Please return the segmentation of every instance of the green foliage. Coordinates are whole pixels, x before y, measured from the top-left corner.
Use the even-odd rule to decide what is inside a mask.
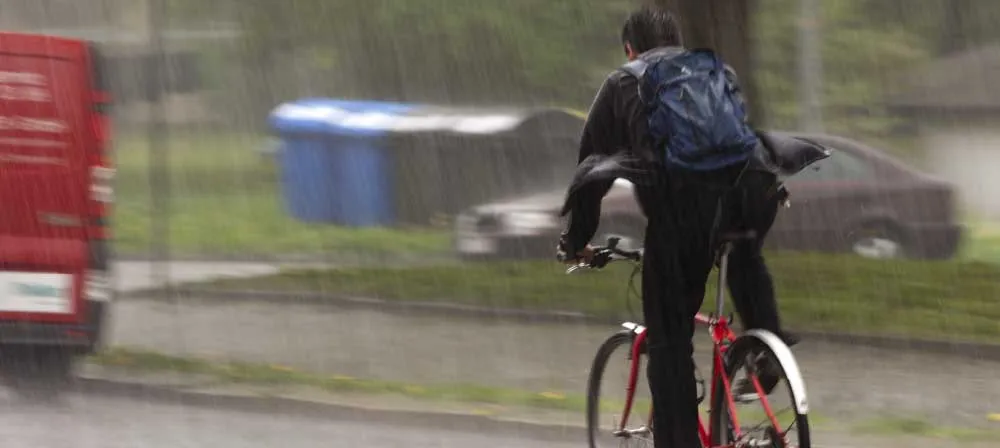
[[[863,8],[874,23],[900,24],[910,32],[924,39],[928,48],[937,55],[951,51],[971,48],[980,45],[996,42],[1000,37],[1000,29],[995,25],[1000,17],[1000,2],[992,0],[864,0]]]
[[[618,39],[619,22],[639,0],[508,0],[500,2],[476,2],[461,0],[288,0],[280,2],[261,0],[202,2],[187,0],[173,3],[176,10],[190,16],[210,12],[241,23],[246,33],[242,48],[242,64],[230,64],[238,70],[256,70],[267,73],[259,76],[243,74],[236,77],[252,85],[237,90],[254,92],[265,105],[304,94],[449,103],[477,103],[558,104],[580,107],[588,104],[602,78],[622,61]],[[840,0],[822,2],[822,46],[824,66],[824,110],[828,128],[833,132],[874,137],[884,135],[895,123],[881,105],[884,88],[897,82],[901,75],[933,57],[948,35],[959,33],[970,46],[1000,37],[1000,30],[992,24],[1000,13],[1000,2],[978,1],[951,3],[946,0]],[[797,123],[798,0],[759,0],[756,15],[757,68],[755,74],[771,127],[794,128]],[[308,87],[295,84],[291,70],[309,78]],[[947,29],[957,25],[946,12],[959,11],[959,29]]]
[[[829,132],[851,135],[882,135],[893,123],[881,104],[882,90],[929,57],[924,40],[904,23],[879,20],[870,15],[865,1],[822,2],[821,32],[824,70],[824,115]],[[795,128],[798,114],[797,100],[798,16],[798,0],[761,0],[757,18],[758,63],[757,68],[758,82],[766,102],[770,127]]]
[[[262,52],[282,41],[307,59],[306,63],[320,70],[328,70],[338,82],[325,86],[330,94],[437,102],[456,101],[522,102],[541,97],[537,102],[586,97],[593,93],[595,80],[591,73],[595,63],[608,64],[618,52],[614,31],[622,17],[617,13],[624,1],[590,0],[562,0],[540,3],[529,0],[513,0],[501,2],[478,2],[435,0],[331,2],[320,0],[295,0],[275,7],[275,2],[253,2],[242,7],[250,46]],[[317,63],[319,58],[337,54],[335,63]]]

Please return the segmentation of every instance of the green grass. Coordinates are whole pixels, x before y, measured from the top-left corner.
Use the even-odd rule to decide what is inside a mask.
[[[870,419],[855,427],[855,431],[859,433],[888,436],[903,435],[924,438],[953,439],[963,441],[969,441],[994,440],[1000,433],[997,429],[967,428],[961,428],[940,426],[922,418],[912,417],[880,417],[878,418]]]
[[[471,384],[419,384],[358,378],[341,375],[324,375],[299,371],[283,366],[219,361],[197,358],[169,356],[153,352],[120,348],[115,348],[91,357],[89,361],[103,366],[152,372],[166,371],[209,376],[221,381],[257,385],[292,385],[316,387],[331,392],[394,395],[423,400],[460,402],[528,407],[583,412],[586,404],[585,395],[546,391],[530,391],[482,386]],[[610,410],[620,408],[624,403],[607,403]]]
[[[975,262],[876,261],[848,255],[811,254],[779,252],[768,255],[769,265],[774,275],[783,317],[789,327],[811,330],[893,335],[939,339],[1000,342],[1000,266]],[[552,262],[525,262],[521,263],[491,263],[411,268],[359,268],[335,270],[291,270],[274,275],[247,279],[224,279],[198,286],[244,290],[311,291],[405,301],[437,301],[507,308],[572,311],[612,318],[635,317],[626,312],[625,296],[630,266],[613,266],[604,271],[568,276],[564,274],[564,267]],[[714,294],[714,279],[710,279],[707,298]],[[638,313],[639,305],[632,298],[632,309]]]
[[[157,372],[174,372],[197,375],[207,375],[219,381],[255,385],[292,385],[316,387],[330,392],[404,396],[413,399],[433,401],[444,401],[559,410],[582,414],[586,411],[586,395],[556,391],[530,391],[518,389],[492,387],[470,384],[419,384],[358,378],[342,375],[323,375],[295,370],[284,366],[220,361],[198,358],[170,356],[154,352],[124,348],[114,348],[91,357],[90,361],[98,365],[136,371]],[[742,408],[738,410],[744,421],[763,421],[767,418],[763,410]],[[615,413],[624,408],[624,400],[601,399],[601,408],[603,412]],[[635,409],[647,410],[652,406],[649,398],[638,398],[634,403]],[[822,425],[828,422],[824,417],[810,414],[810,423]],[[700,411],[708,413],[708,408],[703,404]],[[644,410],[641,415],[647,415]]]
[[[966,224],[966,231],[960,249],[959,257],[965,260],[986,262],[1000,264],[1000,226],[995,222],[988,221],[974,217],[969,217],[965,220]]]
[[[374,228],[356,229],[327,225],[311,225],[299,222],[290,217],[283,208],[280,187],[274,163],[256,152],[266,142],[262,136],[218,133],[173,134],[168,142],[170,181],[169,192],[169,247],[174,254],[240,254],[245,255],[331,252],[337,250],[389,253],[414,252],[447,252],[449,237],[447,229],[394,229]],[[153,213],[150,183],[150,159],[148,142],[142,137],[126,135],[117,138],[115,154],[118,176],[116,183],[117,198],[114,214],[114,232],[118,250],[128,253],[147,252],[154,240],[151,228]]]

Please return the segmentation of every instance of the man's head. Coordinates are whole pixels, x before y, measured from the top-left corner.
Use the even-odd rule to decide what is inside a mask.
[[[647,51],[660,47],[681,45],[681,35],[679,26],[676,19],[670,12],[663,8],[655,6],[646,6],[628,15],[622,29],[622,42],[626,55],[630,61]]]

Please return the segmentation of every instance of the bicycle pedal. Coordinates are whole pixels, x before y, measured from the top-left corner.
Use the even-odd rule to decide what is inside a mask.
[[[747,404],[754,403],[759,401],[759,397],[755,394],[733,394],[733,399],[735,403],[740,404]]]

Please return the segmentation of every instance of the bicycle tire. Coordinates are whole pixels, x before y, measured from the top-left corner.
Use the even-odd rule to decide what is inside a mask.
[[[769,346],[756,337],[741,335],[732,344],[726,354],[725,374],[731,385],[738,370],[742,367],[747,356],[752,353],[765,354],[777,363],[781,371],[787,393],[794,397],[795,393],[792,389],[788,376],[790,370],[797,372],[799,369],[789,369]],[[734,435],[730,424],[725,393],[719,393],[714,399],[712,405],[711,422],[712,446],[722,446],[733,441]],[[808,414],[800,413],[798,409],[794,409],[796,430],[798,437],[796,448],[811,448],[811,437],[808,418]],[[722,382],[720,378],[716,383],[717,390],[723,390]],[[771,427],[776,431],[779,429]],[[725,427],[725,431],[720,430]]]
[[[599,435],[600,427],[599,417],[600,411],[601,382],[611,356],[620,346],[626,346],[630,350],[635,336],[634,332],[627,330],[622,330],[608,337],[599,348],[592,364],[588,380],[586,409],[587,415],[587,429],[589,448],[600,448],[597,439]]]

